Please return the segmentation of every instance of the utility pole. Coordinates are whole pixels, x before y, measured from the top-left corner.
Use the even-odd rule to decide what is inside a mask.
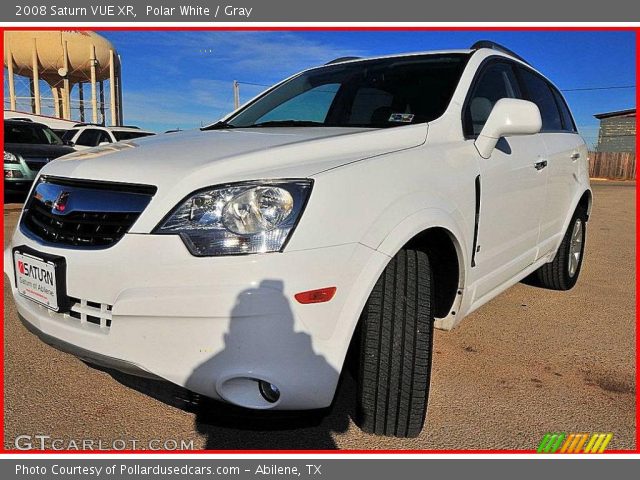
[[[234,80],[233,85],[234,108],[234,109],[238,109],[240,105],[240,101],[239,82],[236,80]]]

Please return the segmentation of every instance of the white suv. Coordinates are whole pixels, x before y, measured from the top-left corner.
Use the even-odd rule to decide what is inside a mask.
[[[71,146],[76,150],[82,150],[102,145],[154,135],[154,132],[142,130],[137,127],[125,126],[121,126],[117,127],[113,126],[105,127],[100,125],[86,124],[76,124],[74,127],[68,130],[63,134],[62,139],[66,144]]]
[[[428,398],[434,327],[449,330],[475,309],[526,277],[551,290],[572,289],[579,275],[592,196],[587,171],[587,148],[558,89],[518,56],[486,41],[469,49],[339,61],[303,72],[283,81],[216,124],[195,131],[174,133],[71,154],[43,167],[5,256],[5,267],[23,324],[45,341],[91,362],[168,380],[203,395],[253,409],[314,409],[330,406],[349,348],[357,362],[359,423],[365,431],[402,437],[418,435],[422,427]]]

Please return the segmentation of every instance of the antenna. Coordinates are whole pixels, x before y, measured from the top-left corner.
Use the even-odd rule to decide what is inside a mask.
[[[325,63],[325,65],[329,65],[339,63],[360,59],[362,57],[352,56],[346,56],[344,57],[340,57]]]

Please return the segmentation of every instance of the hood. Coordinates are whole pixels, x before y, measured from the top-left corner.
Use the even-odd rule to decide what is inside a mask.
[[[40,172],[45,175],[92,180],[154,185],[158,190],[145,212],[132,229],[132,233],[147,232],[186,196],[196,190],[210,186],[239,181],[284,178],[307,178],[324,171],[374,156],[413,147],[425,143],[427,124],[381,129],[312,127],[238,129],[182,132],[147,137],[81,151],[60,158],[46,165]]]
[[[338,128],[261,128],[179,132],[142,138],[81,151],[68,155],[49,164],[42,173],[65,177],[156,185],[160,191],[182,182],[197,187],[226,182],[279,177],[307,177],[328,169],[369,157],[418,145],[426,140],[426,124],[386,129]]]
[[[55,159],[61,156],[74,152],[74,149],[68,146],[62,145],[30,144],[16,143],[8,143],[4,145],[4,150],[11,153],[17,154],[25,158],[30,158],[34,157],[41,158]]]

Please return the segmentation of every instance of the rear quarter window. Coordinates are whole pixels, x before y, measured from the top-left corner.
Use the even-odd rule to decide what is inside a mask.
[[[560,111],[561,116],[564,130],[574,133],[577,133],[577,128],[574,121],[573,117],[567,104],[563,97],[557,89],[551,88]]]

